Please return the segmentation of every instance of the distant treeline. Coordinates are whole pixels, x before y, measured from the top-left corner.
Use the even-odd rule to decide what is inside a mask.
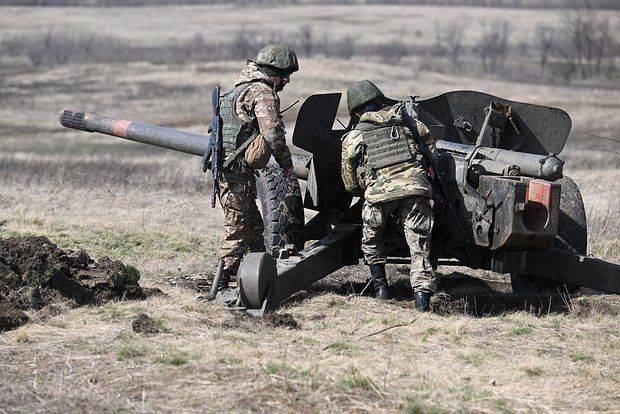
[[[123,39],[94,32],[65,29],[43,29],[38,32],[11,37],[0,41],[0,55],[6,58],[14,57],[16,65],[30,64],[34,67],[50,67],[73,63],[100,63],[153,62],[157,63],[214,62],[252,58],[261,46],[272,41],[285,40],[303,57],[323,57],[341,59],[350,59],[356,56],[375,58],[390,64],[398,64],[402,59],[411,58],[416,62],[412,69],[467,74],[482,73],[504,78],[546,81],[565,81],[594,78],[617,81],[620,73],[616,65],[620,55],[620,39],[607,18],[593,10],[580,10],[566,16],[561,27],[538,25],[528,40],[514,41],[512,35],[515,29],[508,20],[482,23],[474,28],[463,23],[436,24],[434,33],[427,33],[435,40],[415,41],[422,34],[417,32],[385,38],[382,42],[362,43],[352,34],[334,35],[324,31],[318,31],[308,24],[288,33],[248,31],[242,27],[228,39],[215,42],[208,41],[202,33],[196,32],[192,37],[169,44],[142,46]],[[464,42],[468,30],[477,31],[477,38],[473,44]]]
[[[580,8],[620,10],[620,0],[0,0],[0,6],[31,6],[64,7],[104,7],[108,6],[123,7],[155,6],[164,5],[235,4],[239,6],[257,4],[280,5],[308,5],[312,4],[343,5],[369,4],[420,5],[463,6],[486,7],[533,8],[558,9],[576,9]]]

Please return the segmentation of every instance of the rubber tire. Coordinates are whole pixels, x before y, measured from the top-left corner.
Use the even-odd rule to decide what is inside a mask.
[[[552,247],[568,250],[574,253],[585,255],[587,251],[587,224],[585,208],[581,194],[575,182],[570,177],[566,176],[559,180],[561,188],[560,210],[558,224],[558,233]],[[573,284],[568,284],[534,276],[521,274],[511,274],[511,281],[513,293],[521,295],[526,295],[550,293],[575,293],[581,288]]]
[[[281,248],[288,244],[293,244],[297,250],[303,249],[304,241],[304,210],[300,187],[297,179],[294,175],[284,178],[282,169],[275,165],[269,165],[262,170],[256,180],[257,186],[257,193],[263,217],[264,227],[264,238],[266,250],[273,255]]]

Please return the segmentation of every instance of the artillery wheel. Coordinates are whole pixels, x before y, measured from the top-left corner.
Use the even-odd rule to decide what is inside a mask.
[[[260,172],[256,180],[257,184],[257,192],[263,216],[265,247],[269,253],[273,253],[288,244],[293,244],[299,250],[303,249],[304,239],[304,211],[299,182],[295,176],[284,177],[282,168],[275,165],[269,165]]]
[[[587,227],[585,207],[579,190],[575,182],[570,178],[566,176],[559,180],[561,188],[560,210],[558,224],[558,233],[552,247],[571,251],[575,253],[585,255],[587,251]],[[563,292],[576,293],[580,287],[575,285],[529,275],[519,274],[511,274],[511,281],[513,292],[517,294],[528,295],[534,294]]]
[[[244,305],[251,309],[260,309],[266,299],[268,299],[270,289],[277,275],[276,262],[270,254],[262,252],[250,253],[245,255],[240,265],[238,272],[238,282],[240,295]]]

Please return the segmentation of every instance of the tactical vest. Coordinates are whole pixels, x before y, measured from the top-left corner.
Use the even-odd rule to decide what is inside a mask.
[[[223,158],[225,159],[234,153],[236,149],[249,139],[258,133],[258,125],[256,120],[250,123],[243,121],[236,113],[235,108],[237,98],[252,84],[248,83],[242,83],[223,95],[220,101],[220,116],[222,120],[222,130]]]
[[[365,145],[368,162],[367,169],[376,170],[404,163],[416,161],[416,154],[412,153],[409,141],[413,139],[410,131],[404,126],[399,124],[383,125],[376,125],[365,122],[361,122],[355,127],[362,132],[362,137]]]

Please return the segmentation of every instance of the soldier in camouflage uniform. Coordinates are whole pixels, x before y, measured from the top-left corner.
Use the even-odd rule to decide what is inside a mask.
[[[370,81],[364,80],[349,87],[347,91],[348,108],[352,117],[359,117],[359,123],[342,139],[342,179],[348,191],[365,199],[362,212],[363,224],[363,235],[362,246],[366,264],[369,265],[376,298],[388,299],[388,286],[385,269],[386,259],[383,234],[388,218],[396,219],[402,225],[411,255],[410,281],[415,294],[416,307],[421,310],[428,310],[430,297],[436,290],[436,279],[434,270],[429,261],[429,251],[433,219],[431,199],[432,189],[423,166],[424,162],[411,132],[405,125],[402,117],[403,103],[389,99]],[[413,113],[412,117],[416,125],[418,134],[430,148],[435,148],[428,129]]]
[[[220,98],[220,113],[222,120],[223,158],[227,161],[233,160],[220,173],[218,186],[219,198],[225,217],[224,234],[221,241],[219,256],[224,263],[223,271],[218,290],[223,290],[227,288],[232,278],[236,276],[243,255],[249,251],[264,251],[263,230],[263,223],[255,201],[256,197],[255,172],[244,160],[242,145],[261,134],[267,143],[276,161],[284,171],[285,176],[291,175],[293,168],[291,156],[285,140],[285,129],[280,112],[280,104],[278,94],[290,80],[290,75],[299,69],[296,54],[285,44],[273,43],[260,50],[255,61],[249,60],[235,81],[235,87]]]

